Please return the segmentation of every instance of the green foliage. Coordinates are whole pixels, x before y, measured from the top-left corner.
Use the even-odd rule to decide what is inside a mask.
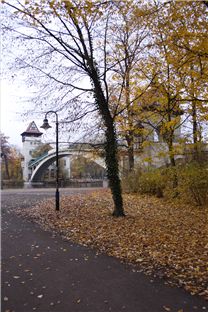
[[[146,194],[155,195],[158,197],[163,197],[163,190],[165,186],[163,177],[160,170],[149,170],[141,175],[139,187],[139,190],[141,194]]]
[[[73,158],[71,162],[71,177],[76,178],[102,178],[105,174],[105,169],[100,166],[93,161],[80,156]]]
[[[174,199],[175,197],[185,203],[190,203],[201,206],[208,203],[208,165],[204,164],[200,165],[196,163],[192,163],[184,166],[179,166],[174,168],[170,167],[166,168],[156,169],[153,168],[146,171],[139,169],[134,173],[131,174],[123,179],[123,190],[127,192],[154,195],[158,197],[164,197],[168,199]],[[177,187],[174,183],[177,177]]]
[[[141,174],[142,174],[140,169],[139,168],[136,172],[132,172],[128,174],[128,176],[123,177],[122,182],[122,189],[126,192],[131,193],[135,193],[139,192],[139,185]]]
[[[174,135],[181,121],[180,116],[183,112],[181,105],[185,103],[188,108],[186,113],[192,117],[194,143],[202,139],[197,134],[200,122],[207,119],[207,101],[205,101],[207,92],[207,24],[205,4],[201,5],[200,1],[167,1],[164,6],[164,1],[139,1],[123,0],[119,1],[59,0],[42,1],[30,0],[20,1],[8,0],[3,2],[8,7],[6,11],[14,13],[11,20],[19,18],[18,23],[21,27],[20,33],[15,31],[9,23],[4,26],[6,30],[10,29],[15,39],[22,45],[22,39],[25,43],[34,40],[34,44],[29,44],[27,51],[21,48],[18,58],[25,64],[30,64],[29,80],[40,86],[41,103],[40,108],[46,111],[49,107],[59,112],[68,113],[66,119],[67,123],[84,118],[87,114],[92,112],[92,118],[95,110],[101,118],[106,138],[106,162],[108,179],[117,211],[122,214],[122,197],[120,185],[117,151],[117,131],[121,137],[125,139],[128,147],[129,161],[129,168],[133,170],[134,144],[143,141],[144,134],[142,123],[157,131],[159,135],[167,145],[171,164],[175,167],[174,152]],[[142,174],[137,181],[140,192],[153,194],[163,187],[164,176],[149,171]],[[86,87],[76,84],[87,78]],[[19,61],[17,68],[24,69]],[[86,92],[89,97],[90,101],[86,101]],[[89,80],[92,85],[89,90],[88,84]],[[175,188],[179,183],[172,183]],[[176,182],[176,173],[174,178]],[[38,157],[38,153],[34,157]]]
[[[51,150],[53,148],[49,145],[51,144],[42,144],[39,146],[34,150],[33,149],[32,156],[34,158],[36,158]]]
[[[125,191],[132,192],[137,192],[141,194],[144,194],[155,195],[158,197],[163,197],[163,190],[165,187],[165,181],[161,171],[158,169],[149,169],[148,171],[144,172],[140,169],[135,172],[137,173],[132,173],[126,177],[123,181],[123,188]]]
[[[201,206],[207,203],[208,203],[208,166],[201,165],[197,164],[189,164],[182,168],[181,169],[179,177],[179,183],[180,189],[179,187],[180,196],[187,202],[193,203],[193,202],[197,205]]]
[[[19,151],[8,142],[9,138],[2,133],[0,133],[1,149],[1,181],[6,180],[9,182],[13,182],[22,181],[22,176],[21,159],[21,155]]]

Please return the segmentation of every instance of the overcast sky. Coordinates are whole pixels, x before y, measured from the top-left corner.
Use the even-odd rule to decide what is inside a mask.
[[[21,133],[25,131],[31,121],[35,121],[35,122],[39,129],[42,124],[43,119],[38,119],[33,116],[25,118],[23,115],[28,106],[27,100],[30,95],[30,93],[24,84],[20,85],[16,82],[11,80],[2,79],[1,82],[1,132],[5,135],[9,137],[8,142],[11,144],[17,146],[20,150],[22,146]],[[44,133],[43,140],[47,140],[47,134]]]
[[[21,104],[20,103],[21,92],[24,92],[23,87],[22,90],[15,85],[16,84],[10,82],[6,80],[2,80],[1,83],[1,132],[5,134],[5,135],[9,137],[9,143],[12,144],[17,145],[21,148],[21,138],[20,133],[22,133],[25,129],[26,125],[23,120],[21,116],[21,112],[23,108]]]
[[[30,107],[34,103],[32,103],[34,94],[26,85],[22,79],[22,82],[19,78],[15,78],[18,80],[12,79],[2,79],[0,85],[0,108],[1,122],[0,127],[1,131],[4,135],[8,137],[8,141],[10,145],[13,145],[21,151],[22,145],[22,140],[21,133],[25,131],[30,123],[34,121],[41,132],[43,132],[42,138],[42,142],[55,143],[55,115],[48,116],[49,124],[53,127],[46,131],[39,127],[43,124],[44,114],[41,118],[39,113],[35,112],[27,117],[23,115]],[[60,124],[59,129],[59,141],[64,146],[66,145],[66,139],[68,142],[69,134],[65,135],[65,132],[62,133]],[[73,134],[73,138],[71,140],[73,141],[78,139],[80,135]],[[61,117],[59,116],[59,122]]]
[[[0,90],[0,108],[1,118],[0,129],[3,134],[8,137],[9,144],[14,145],[21,149],[22,145],[21,137],[21,133],[25,131],[31,121],[35,121],[39,129],[42,124],[43,118],[39,119],[34,115],[28,117],[24,117],[22,113],[26,112],[32,103],[33,91],[27,87],[23,76],[11,69],[11,61],[15,60],[18,45],[14,47],[13,42],[9,35],[2,32],[0,40],[1,67],[0,69],[1,73]],[[7,16],[6,7],[3,8],[5,9],[1,11],[1,27],[5,22],[5,18],[7,21],[9,20]],[[43,141],[47,141],[47,134],[44,133],[43,137]],[[14,21],[11,21],[13,26]]]

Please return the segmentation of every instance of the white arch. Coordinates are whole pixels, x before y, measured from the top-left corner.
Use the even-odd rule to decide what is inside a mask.
[[[46,168],[47,169],[56,159],[56,154],[54,150],[52,150],[48,152],[48,153],[39,163],[33,172],[29,181],[30,182],[36,182],[40,181],[42,175]],[[82,156],[86,158],[88,157],[92,158],[92,153],[91,153],[88,151],[85,152],[65,150],[64,151],[60,151],[58,155],[59,158],[62,158],[66,156]],[[94,158],[93,156],[92,162],[93,161],[99,165],[104,168],[106,167],[105,164],[104,159],[98,157]]]

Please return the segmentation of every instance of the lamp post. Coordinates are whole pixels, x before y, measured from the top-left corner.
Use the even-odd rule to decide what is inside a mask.
[[[58,116],[57,112],[53,111],[48,111],[45,115],[45,117],[43,121],[43,125],[39,128],[44,128],[42,129],[46,130],[52,127],[48,123],[47,115],[51,113],[54,113],[56,116],[56,191],[55,195],[56,203],[56,211],[59,211],[59,172],[58,155],[58,122]]]

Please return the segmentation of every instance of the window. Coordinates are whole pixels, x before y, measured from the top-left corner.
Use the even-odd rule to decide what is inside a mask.
[[[53,169],[51,169],[50,174],[51,178],[54,178],[55,176],[55,170]]]
[[[157,130],[154,130],[153,134],[154,136],[154,140],[153,138],[154,142],[159,142],[159,137],[157,132],[155,131]]]

